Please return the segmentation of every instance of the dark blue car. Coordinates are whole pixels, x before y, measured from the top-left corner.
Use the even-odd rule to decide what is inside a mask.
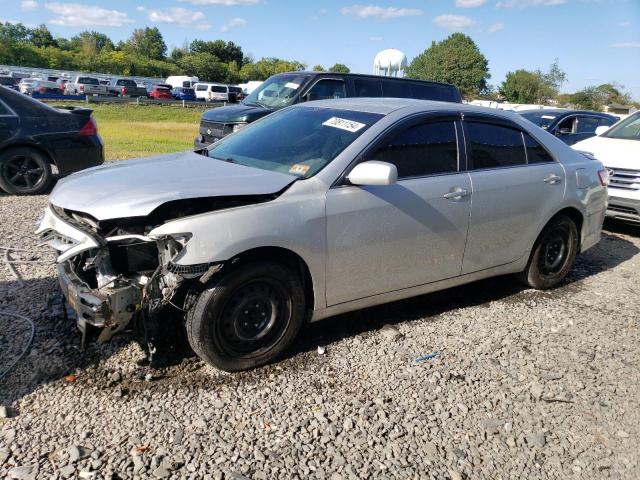
[[[173,98],[179,100],[192,101],[196,101],[196,97],[195,92],[193,88],[180,87],[176,87],[171,91]]]
[[[537,109],[535,110],[526,110],[517,112],[530,121],[560,138],[561,140],[570,145],[594,136],[596,128],[600,126],[611,126],[620,119],[616,116],[600,112],[562,109]]]

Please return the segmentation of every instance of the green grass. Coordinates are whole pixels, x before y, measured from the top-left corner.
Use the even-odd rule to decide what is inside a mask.
[[[98,125],[98,131],[104,142],[106,160],[118,160],[181,151],[193,148],[193,140],[197,135],[201,114],[210,107],[205,106],[185,108],[167,105],[104,104],[89,104]]]

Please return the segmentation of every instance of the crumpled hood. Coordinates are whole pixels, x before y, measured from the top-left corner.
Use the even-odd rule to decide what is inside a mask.
[[[295,176],[243,166],[210,158],[188,151],[179,153],[110,163],[78,172],[58,182],[49,199],[54,206],[86,213],[99,220],[147,215],[159,206],[169,201],[192,198],[255,195],[265,195],[278,192],[296,180]]]
[[[610,168],[633,169],[640,170],[640,140],[618,139],[599,136],[595,136],[577,143],[572,146],[574,149],[584,151],[591,153],[606,167]]]
[[[252,122],[274,111],[273,110],[257,106],[250,106],[242,104],[238,104],[224,107],[220,107],[210,110],[204,112],[201,119],[213,122],[228,123],[235,123]]]

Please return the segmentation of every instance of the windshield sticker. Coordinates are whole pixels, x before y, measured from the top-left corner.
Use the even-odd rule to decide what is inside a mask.
[[[285,88],[293,89],[294,90],[298,89],[301,86],[297,83],[291,82],[289,82],[285,84]]]
[[[297,164],[293,164],[289,170],[289,174],[290,173],[303,176],[309,171],[310,167],[309,165]]]
[[[555,117],[556,116],[546,115],[542,115],[541,118],[546,119],[554,119]]]
[[[366,126],[365,124],[350,120],[337,117],[333,117],[322,123],[323,125],[332,127],[348,131],[354,133]]]

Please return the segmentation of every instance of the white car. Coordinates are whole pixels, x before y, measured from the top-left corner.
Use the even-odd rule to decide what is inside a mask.
[[[607,216],[640,223],[640,112],[637,112],[609,128],[599,127],[596,131],[599,135],[577,143],[572,147],[578,150],[590,153],[596,157],[609,170],[610,182],[608,189],[609,195],[607,211]]]
[[[210,102],[225,102],[229,101],[229,91],[228,86],[223,84],[201,83],[197,83],[195,86],[196,99]]]
[[[23,78],[19,83],[18,85],[20,93],[22,93],[26,94],[30,93],[30,88],[32,84],[38,80],[37,78]]]

